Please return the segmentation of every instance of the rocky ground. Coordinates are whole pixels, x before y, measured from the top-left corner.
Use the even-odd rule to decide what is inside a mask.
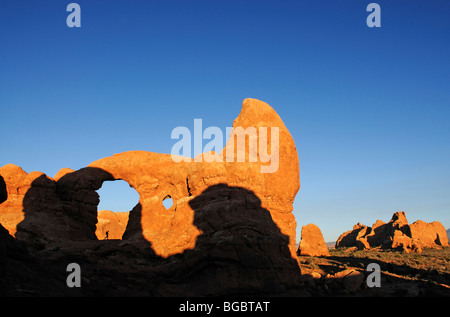
[[[32,255],[19,248],[15,248],[6,265],[6,272],[1,272],[0,287],[0,296],[89,296],[161,296],[163,289],[170,294],[170,278],[164,275],[168,266],[178,265],[172,261],[162,261],[158,264],[152,254],[147,254],[137,246],[120,240],[112,240],[105,244],[100,241],[94,242],[74,244],[70,246],[36,252]],[[450,246],[439,249],[425,249],[422,254],[394,251],[372,250],[368,251],[348,249],[330,250],[330,256],[299,256],[302,275],[298,286],[278,296],[288,297],[402,297],[430,296],[435,297],[450,296]],[[66,263],[74,261],[82,266],[82,287],[78,289],[66,287]],[[370,273],[366,269],[370,263],[377,263],[381,268],[380,287],[369,287],[366,282]],[[157,269],[149,270],[149,263],[157,264]],[[179,273],[188,276],[187,271]]]
[[[425,249],[421,254],[415,253],[406,253],[397,251],[375,250],[331,249],[329,257],[321,257],[299,256],[302,272],[302,281],[308,295],[315,296],[381,296],[385,297],[422,296],[450,296],[450,246],[439,249]],[[370,272],[365,270],[370,263],[378,263],[381,270],[380,287],[368,287],[366,282]]]

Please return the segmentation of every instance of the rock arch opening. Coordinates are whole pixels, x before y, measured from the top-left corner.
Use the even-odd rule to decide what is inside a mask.
[[[95,234],[99,240],[116,239],[121,239],[126,229],[128,222],[130,212],[139,202],[140,197],[136,190],[129,185],[126,181],[120,180],[115,180],[113,181],[105,181],[97,191],[100,200],[97,209],[97,222]]]
[[[173,200],[170,195],[168,195],[164,197],[162,202],[164,206],[164,207],[166,210],[172,207],[173,205]]]

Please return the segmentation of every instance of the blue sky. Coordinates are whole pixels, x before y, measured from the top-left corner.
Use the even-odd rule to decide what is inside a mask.
[[[450,38],[450,2],[417,0],[376,1],[381,7],[381,28],[368,28],[366,7],[372,1],[356,0],[287,1],[261,0],[105,1],[101,0],[77,1],[81,8],[81,28],[69,28],[66,24],[68,1],[55,0],[25,1],[0,0],[0,166],[13,162],[29,172],[37,170],[52,176],[62,167],[78,169],[100,158],[131,150],[145,150],[169,154],[175,141],[170,138],[171,130],[178,126],[193,127],[193,118],[203,118],[203,127],[216,126],[225,130],[239,114],[243,98],[256,98],[269,103],[280,115],[294,138],[299,155],[301,187],[294,203],[299,239],[301,226],[313,222],[321,228],[326,241],[333,241],[358,222],[371,226],[378,218],[387,222],[395,211],[405,210],[408,220],[441,221],[446,228],[450,227]],[[110,203],[120,211],[129,207],[114,199],[118,194],[112,193]],[[135,196],[130,195],[131,207],[135,204]]]

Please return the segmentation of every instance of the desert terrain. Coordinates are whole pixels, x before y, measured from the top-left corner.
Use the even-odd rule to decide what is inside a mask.
[[[385,297],[436,296],[450,296],[450,247],[445,247],[438,249],[424,249],[422,253],[408,253],[392,250],[355,250],[351,248],[343,248],[337,249],[333,247],[329,249],[330,256],[324,257],[299,256],[303,283],[307,285],[308,293],[312,296],[381,296]],[[376,263],[380,265],[381,271],[381,287],[368,287],[366,281],[368,274],[366,268],[371,263]],[[349,273],[357,271],[362,278],[347,286],[333,277],[337,272],[345,272]]]

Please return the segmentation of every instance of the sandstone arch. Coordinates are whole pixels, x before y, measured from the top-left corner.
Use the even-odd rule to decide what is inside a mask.
[[[53,179],[38,171],[28,174],[18,167],[12,166],[3,167],[0,174],[8,170],[15,175],[7,192],[15,191],[1,207],[0,214],[4,219],[6,213],[4,205],[9,207],[17,217],[14,227],[20,222],[18,238],[39,243],[43,246],[52,241],[95,240],[96,217],[99,198],[96,192],[104,181],[123,179],[140,194],[139,204],[131,211],[124,238],[131,240],[139,240],[143,238],[150,243],[157,255],[165,257],[194,248],[197,238],[202,232],[193,224],[194,214],[189,202],[210,187],[222,183],[231,186],[238,186],[250,190],[260,199],[262,208],[269,210],[272,218],[283,234],[289,237],[288,245],[293,258],[296,258],[296,222],[292,212],[294,198],[300,186],[298,155],[293,139],[279,116],[267,103],[254,99],[245,99],[240,114],[233,123],[233,128],[264,127],[279,129],[279,140],[278,147],[270,143],[271,139],[267,140],[269,150],[278,150],[278,170],[273,173],[261,173],[261,166],[267,164],[261,161],[253,162],[226,162],[225,158],[229,147],[229,141],[218,155],[225,159],[221,162],[197,162],[188,158],[184,162],[175,163],[170,155],[143,151],[131,151],[118,154],[98,160],[79,170],[63,169]],[[167,195],[173,199],[173,206],[166,210],[161,202]],[[244,151],[249,152],[248,143]],[[260,139],[259,131],[255,138]],[[8,188],[8,179],[5,179]]]
[[[289,236],[289,247],[292,257],[296,258],[295,239],[296,222],[292,212],[294,198],[300,186],[298,156],[294,142],[289,132],[278,115],[267,103],[254,99],[245,99],[239,117],[233,122],[233,127],[277,127],[279,131],[279,167],[275,173],[261,173],[262,162],[225,162],[199,162],[186,158],[181,162],[174,162],[171,155],[142,151],[131,151],[118,154],[92,162],[89,166],[106,171],[115,179],[124,179],[140,194],[141,217],[140,221],[142,232],[133,232],[127,229],[126,236],[130,238],[143,236],[150,243],[157,254],[164,257],[194,248],[197,237],[202,233],[193,223],[194,213],[187,203],[209,187],[222,183],[232,186],[239,186],[253,191],[260,200],[262,207],[269,210],[274,221],[285,235]],[[166,211],[161,202],[169,194],[173,200],[173,207]],[[228,142],[219,156],[225,158]],[[131,228],[138,228],[138,224],[131,224]],[[275,145],[269,144],[269,149],[275,149]],[[246,145],[246,153],[250,149]]]
[[[92,275],[88,278],[100,278],[101,282],[85,285],[81,292],[88,294],[109,293],[109,279],[104,280],[93,273],[98,267],[126,280],[132,272],[128,264],[135,264],[145,278],[134,276],[146,286],[145,293],[155,295],[277,294],[297,286],[300,271],[296,261],[295,236],[296,222],[292,212],[294,198],[300,187],[298,157],[293,139],[275,111],[264,102],[253,99],[245,99],[239,117],[233,123],[233,127],[275,127],[279,129],[279,144],[268,143],[269,150],[279,150],[278,170],[273,173],[261,173],[262,162],[198,162],[191,159],[178,163],[174,162],[171,155],[142,151],[125,152],[98,160],[79,170],[63,169],[53,178],[39,172],[26,173],[18,166],[7,166],[0,168],[0,172],[6,183],[8,198],[0,207],[0,224],[9,211],[20,218],[14,225],[16,239],[24,241],[34,252],[45,263],[66,263],[76,257]],[[127,226],[122,241],[99,241],[95,235],[99,197],[97,191],[105,181],[125,180],[139,193],[139,202],[130,212]],[[173,206],[165,210],[162,201],[167,195],[173,199]],[[225,157],[228,145],[217,156]],[[148,262],[144,267],[134,261]],[[125,294],[129,289],[116,290]]]
[[[195,246],[196,238],[201,232],[193,225],[194,211],[186,204],[189,200],[189,194],[186,181],[186,176],[189,170],[189,164],[184,162],[174,163],[170,155],[141,151],[134,151],[117,154],[94,162],[88,166],[106,171],[115,179],[121,179],[127,181],[140,195],[139,208],[134,208],[130,213],[127,229],[123,236],[130,240],[139,240],[143,237],[151,243],[152,247],[158,255],[166,257],[172,254],[180,253],[187,249],[191,249]],[[166,210],[162,202],[167,195],[173,199],[173,206]]]

